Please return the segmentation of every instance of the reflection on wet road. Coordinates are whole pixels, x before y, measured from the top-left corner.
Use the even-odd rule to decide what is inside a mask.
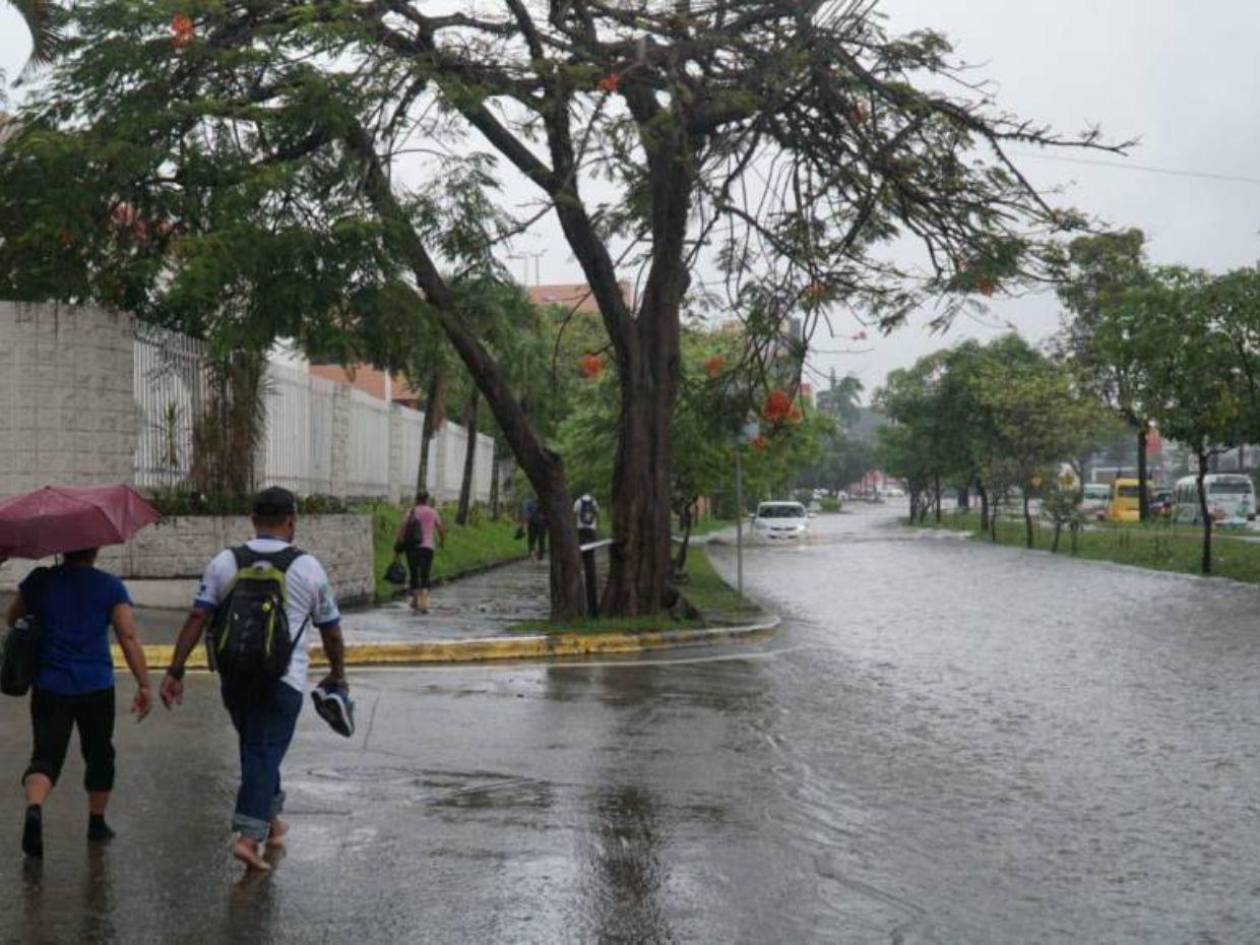
[[[360,732],[340,741],[306,712],[284,773],[294,833],[273,877],[243,883],[224,852],[235,770],[230,732],[208,680],[197,680],[180,716],[120,726],[119,841],[94,856],[85,848],[79,762],[73,760],[48,812],[47,863],[24,871],[15,855],[0,861],[0,884],[20,892],[0,914],[0,940],[35,942],[168,942],[981,943],[1242,942],[1260,939],[1260,832],[1256,798],[1260,669],[1256,589],[995,548],[896,528],[885,511],[817,519],[810,545],[755,550],[746,561],[749,585],[788,617],[785,635],[766,644],[627,663],[376,671],[355,677]],[[1,725],[0,762],[17,779],[28,747],[24,707],[11,700]],[[20,800],[12,790],[3,842],[16,855]],[[714,553],[732,571],[730,550]]]

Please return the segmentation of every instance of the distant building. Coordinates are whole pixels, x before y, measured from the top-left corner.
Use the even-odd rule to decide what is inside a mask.
[[[583,314],[599,314],[598,304],[588,284],[584,283],[539,285],[527,287],[529,298],[537,305],[556,305]],[[631,283],[621,280],[618,284],[624,301],[633,307],[634,301]]]
[[[391,375],[369,365],[361,364],[346,366],[331,364],[312,364],[309,369],[310,374],[357,388],[380,400],[418,409],[422,395],[410,389],[405,380],[399,375]]]

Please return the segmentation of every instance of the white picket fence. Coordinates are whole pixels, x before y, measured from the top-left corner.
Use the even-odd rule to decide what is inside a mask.
[[[345,497],[387,497],[397,500],[414,493],[425,414],[396,404],[389,404],[351,386],[314,376],[295,366],[272,361],[268,367],[265,395],[267,410],[266,437],[256,462],[261,483],[284,486],[300,494],[327,494]],[[192,422],[201,407],[205,389],[205,345],[172,331],[139,325],[135,344],[134,375],[138,438],[135,456],[135,481],[142,486],[173,486],[187,477],[192,456]],[[446,422],[432,442],[426,487],[441,501],[457,498],[461,484],[468,434],[461,426]],[[494,454],[493,438],[478,433],[473,480],[473,499],[484,502],[489,500]]]

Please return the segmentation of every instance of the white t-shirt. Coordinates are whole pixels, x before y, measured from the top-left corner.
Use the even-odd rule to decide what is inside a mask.
[[[598,522],[599,506],[596,500],[592,496],[589,500],[591,511],[594,517],[589,525],[582,524],[581,515],[584,503],[584,498],[580,498],[574,503],[573,510],[578,519],[578,524],[579,528],[595,528]]]
[[[286,572],[286,609],[291,637],[296,638],[305,623],[306,629],[294,650],[288,670],[282,681],[302,693],[306,691],[309,660],[308,648],[313,635],[338,623],[340,615],[327,574],[318,560],[310,554],[303,554],[292,562]],[[203,576],[194,604],[199,609],[214,610],[222,600],[237,571],[235,557],[229,548],[218,554],[209,564]],[[263,553],[274,553],[289,547],[288,543],[274,538],[255,538],[246,543],[251,550]]]

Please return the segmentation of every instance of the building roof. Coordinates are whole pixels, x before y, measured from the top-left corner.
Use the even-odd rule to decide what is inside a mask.
[[[324,365],[312,364],[308,371],[312,375],[352,386],[378,399],[407,403],[419,403],[420,395],[410,389],[400,376],[395,375],[390,383],[388,399],[386,390],[387,373],[366,364],[344,366],[332,364]]]
[[[579,313],[598,314],[598,305],[587,283],[574,284],[560,284],[538,285],[527,287],[529,297],[536,305],[559,305]],[[628,303],[632,303],[632,293],[630,283],[620,280],[619,285],[623,298]]]

